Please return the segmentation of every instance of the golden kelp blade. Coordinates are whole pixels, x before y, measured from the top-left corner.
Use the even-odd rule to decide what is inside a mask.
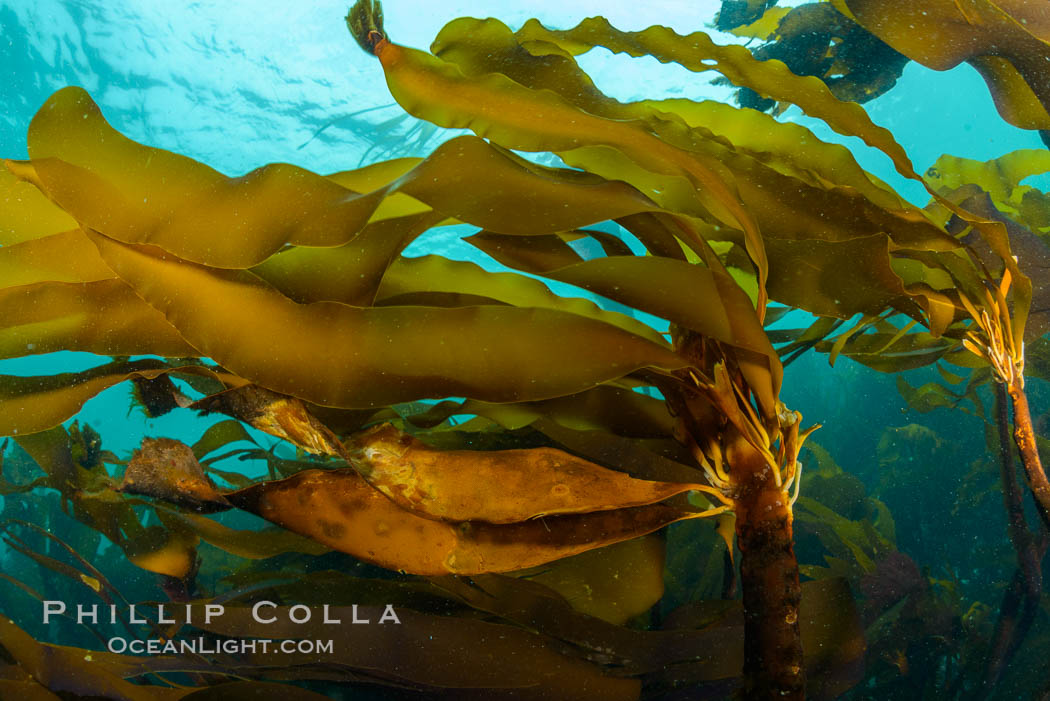
[[[402,175],[400,167],[372,169],[390,180],[339,173],[328,178],[288,164],[271,164],[238,178],[229,178],[192,159],[131,141],[109,126],[88,94],[79,88],[66,88],[53,94],[34,118],[28,134],[30,164],[11,162],[17,176],[31,177],[44,193],[83,224],[125,243],[152,243],[184,259],[225,268],[243,268],[258,264],[287,244],[333,248],[350,242],[371,220],[421,214],[430,208],[479,226],[518,233],[552,233],[655,208],[655,204],[629,186],[582,173],[536,166],[472,137],[459,137],[438,147],[429,157]],[[362,184],[375,187],[361,194],[345,186]],[[519,196],[522,191],[531,192],[527,207]]]
[[[602,512],[546,517],[519,523],[498,525],[481,522],[448,523],[425,518],[402,509],[351,470],[306,470],[286,479],[254,486],[225,495],[231,503],[288,529],[363,560],[406,573],[426,575],[494,573],[522,569],[644,535],[679,520],[697,517],[698,513],[664,503]]]
[[[457,450],[436,450],[387,423],[357,435],[347,443],[348,457],[355,468],[369,483],[403,508],[423,516],[450,521],[483,521],[496,524],[514,523],[546,515],[595,512],[652,504],[693,489],[710,489],[700,485],[639,480],[556,449],[547,447],[493,451]]]
[[[99,235],[92,235],[105,261],[140,295],[163,314],[193,346],[234,373],[276,391],[328,406],[367,408],[427,397],[464,396],[493,401],[540,399],[576,392],[647,366],[674,369],[685,362],[667,348],[609,325],[571,314],[547,309],[486,306],[459,308],[400,307],[360,308],[331,302],[297,305],[247,271],[216,270],[163,255],[154,247],[125,245]]]

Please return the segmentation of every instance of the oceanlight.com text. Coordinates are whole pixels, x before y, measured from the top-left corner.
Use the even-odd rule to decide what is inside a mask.
[[[109,652],[119,654],[128,653],[138,655],[183,654],[263,654],[272,653],[295,654],[331,654],[334,650],[333,640],[288,639],[282,640],[260,639],[233,639],[217,640],[200,637],[176,640],[166,640],[156,639],[144,640],[113,637],[108,640],[107,645]]]

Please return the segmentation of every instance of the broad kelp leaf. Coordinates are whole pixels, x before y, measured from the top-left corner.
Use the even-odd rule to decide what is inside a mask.
[[[658,136],[684,149],[714,156],[733,172],[743,200],[757,220],[765,237],[815,237],[833,240],[891,230],[898,241],[944,247],[958,246],[928,221],[922,211],[906,203],[886,186],[862,170],[845,147],[824,143],[802,125],[780,122],[758,111],[737,109],[721,103],[674,100],[622,103],[602,95],[569,54],[549,44],[518,38],[504,24],[494,19],[479,20],[462,18],[445,25],[432,45],[432,51],[443,59],[456,63],[467,75],[478,76],[496,71],[529,88],[550,90],[589,113],[618,120],[643,119]],[[598,161],[613,157],[592,152],[584,158],[579,151],[561,155],[568,163],[614,178],[629,165],[621,162],[618,169],[598,166]],[[655,192],[632,179],[634,185],[669,209],[691,213],[685,201],[692,197],[686,187],[679,197],[668,198],[674,187],[666,183]],[[689,126],[689,139],[677,126]],[[783,209],[791,208],[793,216],[783,217]]]
[[[236,379],[198,365],[175,365],[153,359],[145,359],[131,362],[119,361],[108,363],[82,372],[53,374],[41,376],[0,376],[0,435],[25,435],[54,427],[76,414],[88,400],[110,387],[130,379],[141,378],[155,378],[167,373],[197,373],[216,378],[224,377],[234,383]]]
[[[0,247],[0,283],[5,288],[51,281],[71,283],[83,283],[111,279],[115,276],[99,257],[97,250],[81,229],[70,230]]]
[[[886,332],[865,333],[852,336],[841,348],[840,354],[873,369],[883,372],[897,372],[925,366],[936,362],[957,346],[954,340],[944,337],[936,337],[926,332],[918,332],[903,334],[898,331]],[[819,352],[829,352],[833,344],[825,340],[815,344]]]
[[[1050,91],[1045,80],[1046,61],[1050,61],[1050,23],[1041,7],[1019,0],[970,0],[962,3],[957,0],[931,0],[919,6],[902,0],[832,0],[837,8],[846,8],[860,24],[901,53],[934,70],[947,70],[967,60],[984,76],[1001,116],[1013,125],[1026,129],[1050,129]]]
[[[650,533],[678,520],[699,517],[699,512],[665,503],[616,510],[545,517],[514,524],[492,524],[481,522],[448,523],[425,518],[400,508],[352,470],[306,470],[284,480],[264,483],[224,495],[231,503],[283,527],[358,558],[400,572],[430,575],[457,574],[465,575],[523,569]]]
[[[591,301],[554,294],[545,284],[532,278],[510,272],[488,272],[475,263],[451,260],[437,255],[428,255],[415,258],[399,258],[387,269],[375,298],[376,305],[396,304],[407,295],[442,293],[454,293],[468,296],[468,304],[455,306],[466,306],[479,303],[483,298],[488,303],[500,303],[521,307],[541,307],[565,311],[613,325],[659,344],[666,343],[665,339],[650,326],[618,312],[604,310]],[[469,237],[466,241],[474,243],[477,237]]]
[[[600,322],[549,309],[497,307],[436,308],[418,307],[358,308],[331,302],[297,305],[246,271],[222,271],[163,256],[153,247],[129,246],[92,233],[105,261],[139,294],[156,306],[192,345],[233,372],[273,390],[323,405],[355,408],[382,406],[426,397],[463,396],[490,401],[523,401],[573,393],[648,366],[672,369],[685,363],[668,349]]]
[[[654,208],[653,203],[624,183],[607,181],[588,174],[535,165],[472,137],[460,137],[438,147],[432,155],[398,178],[402,166],[380,173],[397,179],[380,184],[377,178],[355,178],[346,173],[327,178],[287,164],[271,164],[239,178],[228,178],[204,165],[182,156],[136,144],[111,128],[84,90],[68,87],[55,93],[34,117],[28,137],[33,173],[42,189],[83,224],[126,243],[152,243],[184,259],[225,268],[245,268],[259,263],[286,244],[328,247],[349,243],[373,217],[422,216],[417,207],[377,213],[388,194],[405,193],[448,215],[482,227],[514,233],[545,233],[566,230]],[[377,188],[360,194],[339,184],[360,181]],[[522,207],[519,192],[530,191],[529,207]],[[289,201],[297,202],[295,209],[284,206]]]
[[[526,449],[489,451],[467,450],[437,450],[386,423],[349,438],[346,447],[349,461],[368,483],[401,507],[421,516],[450,521],[483,521],[496,524],[514,523],[549,515],[593,512],[647,505],[695,489],[710,489],[699,485],[637,480],[621,472],[608,469],[560,450],[542,447]]]
[[[125,493],[149,496],[200,513],[227,510],[230,506],[205,474],[189,446],[170,438],[153,439],[146,437],[128,464],[118,491]]]
[[[46,198],[34,185],[21,179],[6,168],[0,168],[0,246],[7,246],[60,233],[76,228],[78,224],[72,217]]]
[[[0,289],[0,358],[9,358],[67,350],[84,351],[113,356],[156,355],[168,357],[193,357],[198,354],[159,313],[141,300],[128,286],[119,280],[104,280],[90,283],[43,282],[31,285]]]

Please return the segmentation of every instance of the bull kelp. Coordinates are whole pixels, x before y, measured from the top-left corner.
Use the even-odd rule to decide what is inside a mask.
[[[1041,583],[1050,536],[1050,487],[1043,464],[1050,414],[1036,411],[1047,397],[1050,196],[1032,180],[1050,170],[1046,150],[1031,148],[980,160],[946,153],[921,175],[898,139],[858,104],[892,92],[910,60],[941,71],[966,60],[981,73],[1002,119],[1021,130],[1050,129],[1040,65],[1050,54],[1046,13],[1019,2],[878,3],[850,0],[779,7],[775,0],[723,2],[714,26],[760,43],[746,46],[658,25],[630,32],[599,16],[565,27],[462,17],[443,26],[427,52],[401,43],[377,0],[359,0],[345,16],[346,37],[370,58],[384,105],[331,116],[300,149],[339,138],[332,127],[383,112],[363,158],[329,174],[278,161],[233,178],[197,159],[130,138],[83,87],[54,91],[27,126],[27,158],[6,158],[0,177],[0,359],[54,358],[51,372],[0,374],[2,535],[0,695],[23,698],[220,699],[286,694],[293,698],[606,699],[974,699],[1050,693],[1039,659],[1050,635]],[[580,59],[595,50],[674,65],[696,82],[734,86],[739,105],[666,96],[622,101],[604,93]],[[839,388],[841,411],[812,420],[806,403],[844,364],[875,389],[887,375],[905,423],[866,419],[870,392],[849,381]],[[116,425],[182,418],[176,433],[151,430],[129,451],[83,407],[115,386],[127,387]],[[887,159],[898,182],[922,189],[923,207],[862,166],[832,135],[855,138]],[[451,231],[468,257],[425,246]],[[64,366],[59,351],[89,354],[93,367]],[[944,436],[967,425],[966,441]]]

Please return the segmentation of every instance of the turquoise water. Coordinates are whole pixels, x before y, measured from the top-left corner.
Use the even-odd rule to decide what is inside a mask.
[[[288,162],[325,174],[383,159],[424,155],[459,132],[436,129],[404,114],[389,96],[378,61],[362,52],[346,32],[344,2],[73,2],[17,0],[0,4],[0,155],[26,159],[26,127],[38,108],[55,90],[72,84],[86,88],[114,128],[138,142],[188,155],[232,177],[272,162]],[[885,502],[896,519],[897,545],[935,581],[952,583],[961,601],[996,607],[1013,563],[994,473],[975,471],[974,462],[987,457],[983,420],[947,409],[922,416],[907,408],[894,379],[843,359],[830,368],[826,355],[810,352],[788,366],[782,396],[785,404],[825,427],[813,437],[869,492]],[[1021,148],[1045,148],[1037,133],[1014,128],[999,118],[982,78],[969,65],[938,73],[911,61],[895,88],[864,106],[874,122],[889,129],[922,173],[943,153],[984,161]],[[618,28],[631,30],[662,23],[682,33],[707,27],[720,3],[664,0],[645,3],[612,1],[456,2],[428,3],[394,0],[384,4],[387,28],[398,43],[423,48],[447,21],[463,15],[496,16],[514,27],[535,16],[549,26],[570,26],[588,15],[603,14]],[[675,97],[730,101],[733,92],[685,69],[593,51],[579,61],[604,92],[623,101]],[[152,419],[128,408],[129,388],[120,384],[89,400],[76,419],[101,433],[105,448],[126,459],[146,436],[173,436],[191,443],[220,418],[200,418],[183,411]],[[790,108],[779,118],[807,125],[822,139],[847,144],[860,164],[921,207],[928,198],[921,186],[900,176],[884,155]],[[412,245],[406,255],[436,253],[500,270],[500,265],[458,239],[469,229],[461,226],[433,230]],[[39,375],[80,370],[101,364],[96,355],[61,353],[0,361],[0,374]],[[905,438],[906,426],[923,424],[939,436],[931,450]],[[801,527],[800,560],[821,563],[820,541]],[[1035,417],[1050,406],[1050,391],[1033,381],[1030,392]],[[928,368],[902,374],[913,386],[938,379],[937,372]],[[5,601],[27,604],[0,582],[0,611],[18,618]],[[145,578],[128,583],[129,590],[156,599],[156,588]],[[1033,640],[1047,641],[1046,616],[1041,614]],[[20,567],[13,552],[0,552],[5,570]],[[251,435],[265,447],[276,441],[250,428]],[[789,316],[787,326],[805,324],[809,320],[800,313]],[[241,465],[249,473],[260,474],[264,468],[260,463]],[[744,41],[710,30],[719,42]],[[282,445],[277,453],[290,458],[295,451]],[[102,546],[100,558],[115,553]]]

